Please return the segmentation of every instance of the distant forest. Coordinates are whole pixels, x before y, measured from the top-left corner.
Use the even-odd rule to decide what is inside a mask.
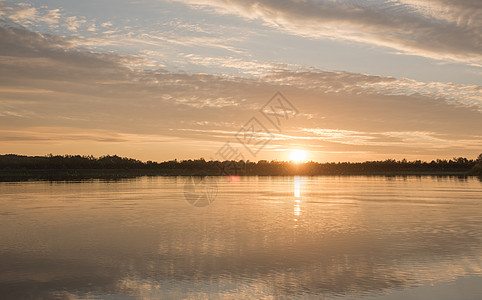
[[[323,163],[312,162],[297,163],[282,161],[271,161],[261,160],[257,162],[243,161],[207,161],[203,159],[159,162],[148,161],[144,162],[130,158],[120,157],[116,155],[99,157],[74,155],[23,156],[12,154],[0,155],[0,172],[3,177],[10,175],[20,175],[28,177],[32,174],[48,173],[53,174],[57,173],[72,174],[95,174],[103,173],[118,174],[122,178],[122,174],[141,175],[271,175],[275,176],[282,175],[391,175],[482,175],[482,153],[475,159],[469,159],[461,157],[455,158],[449,160],[439,159],[428,162],[418,160],[414,161],[388,159],[381,161],[353,162]]]

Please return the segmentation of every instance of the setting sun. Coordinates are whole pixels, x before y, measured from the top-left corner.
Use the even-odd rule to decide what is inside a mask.
[[[303,150],[292,150],[289,157],[291,161],[297,162],[301,162],[306,161],[307,155],[307,151]]]

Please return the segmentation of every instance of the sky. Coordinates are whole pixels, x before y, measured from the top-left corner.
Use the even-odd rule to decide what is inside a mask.
[[[155,161],[193,159],[287,160],[294,149],[307,151],[307,159],[322,162],[396,159],[423,160],[458,157],[475,158],[482,150],[482,0],[351,0],[152,0],[16,1],[0,0],[0,154],[44,155],[48,154],[117,155]]]

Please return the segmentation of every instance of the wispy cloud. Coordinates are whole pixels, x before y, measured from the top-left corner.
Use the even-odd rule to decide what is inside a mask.
[[[480,111],[481,87],[434,83],[424,83],[411,80],[344,72],[325,72],[314,69],[291,70],[274,69],[272,74],[255,78],[178,73],[157,69],[131,68],[138,58],[109,53],[96,53],[78,49],[69,38],[37,33],[21,28],[0,26],[0,122],[3,132],[2,147],[24,147],[28,139],[41,139],[45,149],[63,139],[68,127],[76,143],[118,143],[110,149],[130,148],[137,136],[145,143],[174,139],[193,146],[183,150],[187,158],[200,155],[197,149],[201,147],[210,154],[252,117],[263,118],[257,110],[279,89],[295,104],[301,114],[287,125],[282,133],[276,134],[271,146],[273,150],[297,144],[333,152],[366,152],[374,155],[399,151],[404,153],[429,152],[434,156],[457,152],[461,155],[473,156],[481,146],[482,115]],[[233,64],[243,63],[235,60]]]
[[[404,53],[418,55],[438,59],[464,62],[469,64],[482,65],[482,23],[482,4],[478,1],[435,0],[425,1],[409,0],[393,1],[389,0],[365,1],[325,1],[289,0],[285,1],[269,0],[178,0],[196,7],[214,7],[221,13],[235,14],[251,19],[261,19],[268,25],[295,34],[319,38],[339,39],[365,43],[391,48]]]
[[[31,22],[38,16],[38,12],[36,8],[35,8],[30,5],[22,3],[19,3],[15,8],[7,7],[3,6],[3,3],[0,7],[2,11],[2,15],[7,15],[8,18],[13,21],[18,23],[23,22]]]
[[[86,17],[76,16],[69,16],[66,12],[59,8],[49,10],[47,6],[35,7],[31,4],[27,3],[18,3],[15,5],[7,6],[1,3],[0,4],[0,16],[11,22],[15,22],[17,26],[37,27],[42,25],[46,25],[50,28],[64,28],[74,33],[78,31],[81,27],[85,27],[85,31],[96,26],[94,21],[87,22]]]
[[[378,94],[379,95],[413,95],[426,96],[430,98],[442,100],[457,105],[462,105],[472,107],[476,107],[482,112],[482,87],[475,85],[469,85],[435,82],[422,82],[406,78],[400,79],[392,77],[370,75],[345,72],[331,72],[323,71],[312,68],[307,70],[290,71],[281,69],[263,77],[263,81],[283,85],[288,85],[311,90],[316,90],[325,93]]]
[[[477,150],[482,146],[482,141],[478,140],[477,136],[470,138],[462,136],[455,138],[442,135],[436,132],[411,131],[379,132],[362,132],[345,130],[312,128],[305,128],[303,131],[310,134],[310,139],[318,139],[324,141],[351,145],[364,146],[404,147],[407,148],[446,148],[449,143],[452,146],[462,147]]]

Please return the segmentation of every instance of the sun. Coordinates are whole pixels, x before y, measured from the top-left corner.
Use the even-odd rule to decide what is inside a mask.
[[[299,163],[299,162],[303,162],[306,161],[307,155],[307,151],[303,150],[292,150],[289,157],[291,161]]]

